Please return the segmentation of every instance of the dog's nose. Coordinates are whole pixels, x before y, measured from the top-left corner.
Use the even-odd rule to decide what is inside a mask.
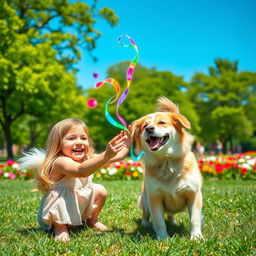
[[[155,127],[151,125],[149,126],[147,126],[145,130],[146,130],[147,133],[152,133],[154,131]]]

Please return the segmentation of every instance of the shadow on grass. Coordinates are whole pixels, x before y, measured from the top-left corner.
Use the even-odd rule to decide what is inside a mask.
[[[103,232],[97,231],[95,230],[93,234],[89,233],[90,234],[85,234],[85,237],[94,236],[100,237],[101,236],[107,235],[110,233],[117,234],[117,233],[121,235],[121,237],[128,236],[130,236],[131,241],[137,242],[141,240],[143,240],[147,237],[151,238],[152,239],[156,239],[155,233],[152,227],[152,223],[150,223],[150,226],[146,227],[142,225],[141,220],[142,219],[134,219],[135,222],[137,226],[136,227],[132,232],[130,232],[122,228],[114,227],[112,227],[109,231]],[[166,223],[167,226],[167,230],[169,237],[177,236],[182,237],[187,237],[189,236],[189,232],[185,228],[183,224],[174,225],[167,220]],[[17,232],[24,236],[31,236],[31,234],[41,235],[44,234],[55,237],[54,236],[54,234],[53,230],[49,231],[45,231],[43,230],[39,227],[29,227],[31,228],[26,228],[19,230],[17,230]],[[69,229],[71,237],[73,235],[71,234],[77,235],[82,232],[90,228],[86,226],[79,226],[75,227]]]
[[[41,235],[39,236],[43,235],[52,236],[53,234],[53,232],[51,231],[45,231],[39,227],[29,227],[31,228],[26,228],[17,230],[17,232],[21,234],[23,236],[30,236],[37,235],[35,236]]]
[[[121,234],[122,238],[124,236],[130,236],[130,237],[133,242],[137,242],[144,239],[146,238],[144,237],[148,237],[152,239],[156,239],[155,233],[152,227],[152,223],[150,223],[150,226],[146,227],[142,225],[141,220],[142,219],[135,219],[134,221],[136,222],[137,226],[135,230],[131,232],[129,232],[119,228],[113,227],[113,233],[117,232]],[[187,237],[189,236],[189,232],[187,231],[182,223],[178,225],[174,225],[166,220],[167,230],[169,237],[177,236],[177,235],[181,237]]]

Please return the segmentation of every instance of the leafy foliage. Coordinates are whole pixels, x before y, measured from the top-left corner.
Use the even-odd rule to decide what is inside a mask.
[[[202,137],[205,142],[213,142],[217,139],[223,141],[225,148],[228,142],[232,144],[234,140],[242,141],[250,138],[255,130],[255,116],[252,115],[252,112],[255,108],[256,73],[250,72],[238,72],[238,62],[231,62],[227,60],[217,59],[215,61],[215,67],[209,67],[209,76],[198,72],[194,75],[189,89],[190,97],[194,100],[196,110],[200,117],[200,125],[202,129]]]
[[[96,47],[96,41],[102,34],[94,28],[97,14],[95,10],[97,1],[91,6],[79,1],[75,2],[44,0],[35,1],[31,0],[26,1],[16,0],[7,1],[2,0],[0,7],[0,71],[1,75],[0,80],[0,123],[5,135],[9,157],[12,157],[13,129],[14,122],[22,122],[25,116],[25,120],[30,126],[30,133],[37,133],[50,124],[68,116],[82,117],[81,108],[85,101],[82,91],[76,85],[75,69],[73,65],[81,58],[79,47],[83,47],[90,51]],[[117,24],[118,18],[113,11],[106,7],[99,11],[99,15],[113,25]]]

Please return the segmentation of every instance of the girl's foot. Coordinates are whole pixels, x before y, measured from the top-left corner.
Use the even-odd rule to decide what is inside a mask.
[[[109,231],[109,228],[97,220],[93,221],[92,220],[88,220],[87,222],[88,226],[102,232],[107,231]]]
[[[70,240],[69,233],[67,228],[66,226],[59,229],[55,229],[57,228],[54,229],[55,236],[54,240],[57,241],[62,242],[66,243],[64,242],[69,242]]]

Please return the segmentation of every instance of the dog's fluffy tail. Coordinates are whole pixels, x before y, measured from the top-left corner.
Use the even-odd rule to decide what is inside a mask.
[[[23,156],[17,161],[20,163],[21,169],[33,168],[37,168],[38,169],[42,164],[45,159],[45,151],[42,149],[33,148],[28,151],[29,152],[23,153]]]
[[[162,96],[158,98],[157,103],[157,111],[164,112],[166,112],[179,113],[179,109],[177,105],[175,104],[170,100],[163,96]]]

